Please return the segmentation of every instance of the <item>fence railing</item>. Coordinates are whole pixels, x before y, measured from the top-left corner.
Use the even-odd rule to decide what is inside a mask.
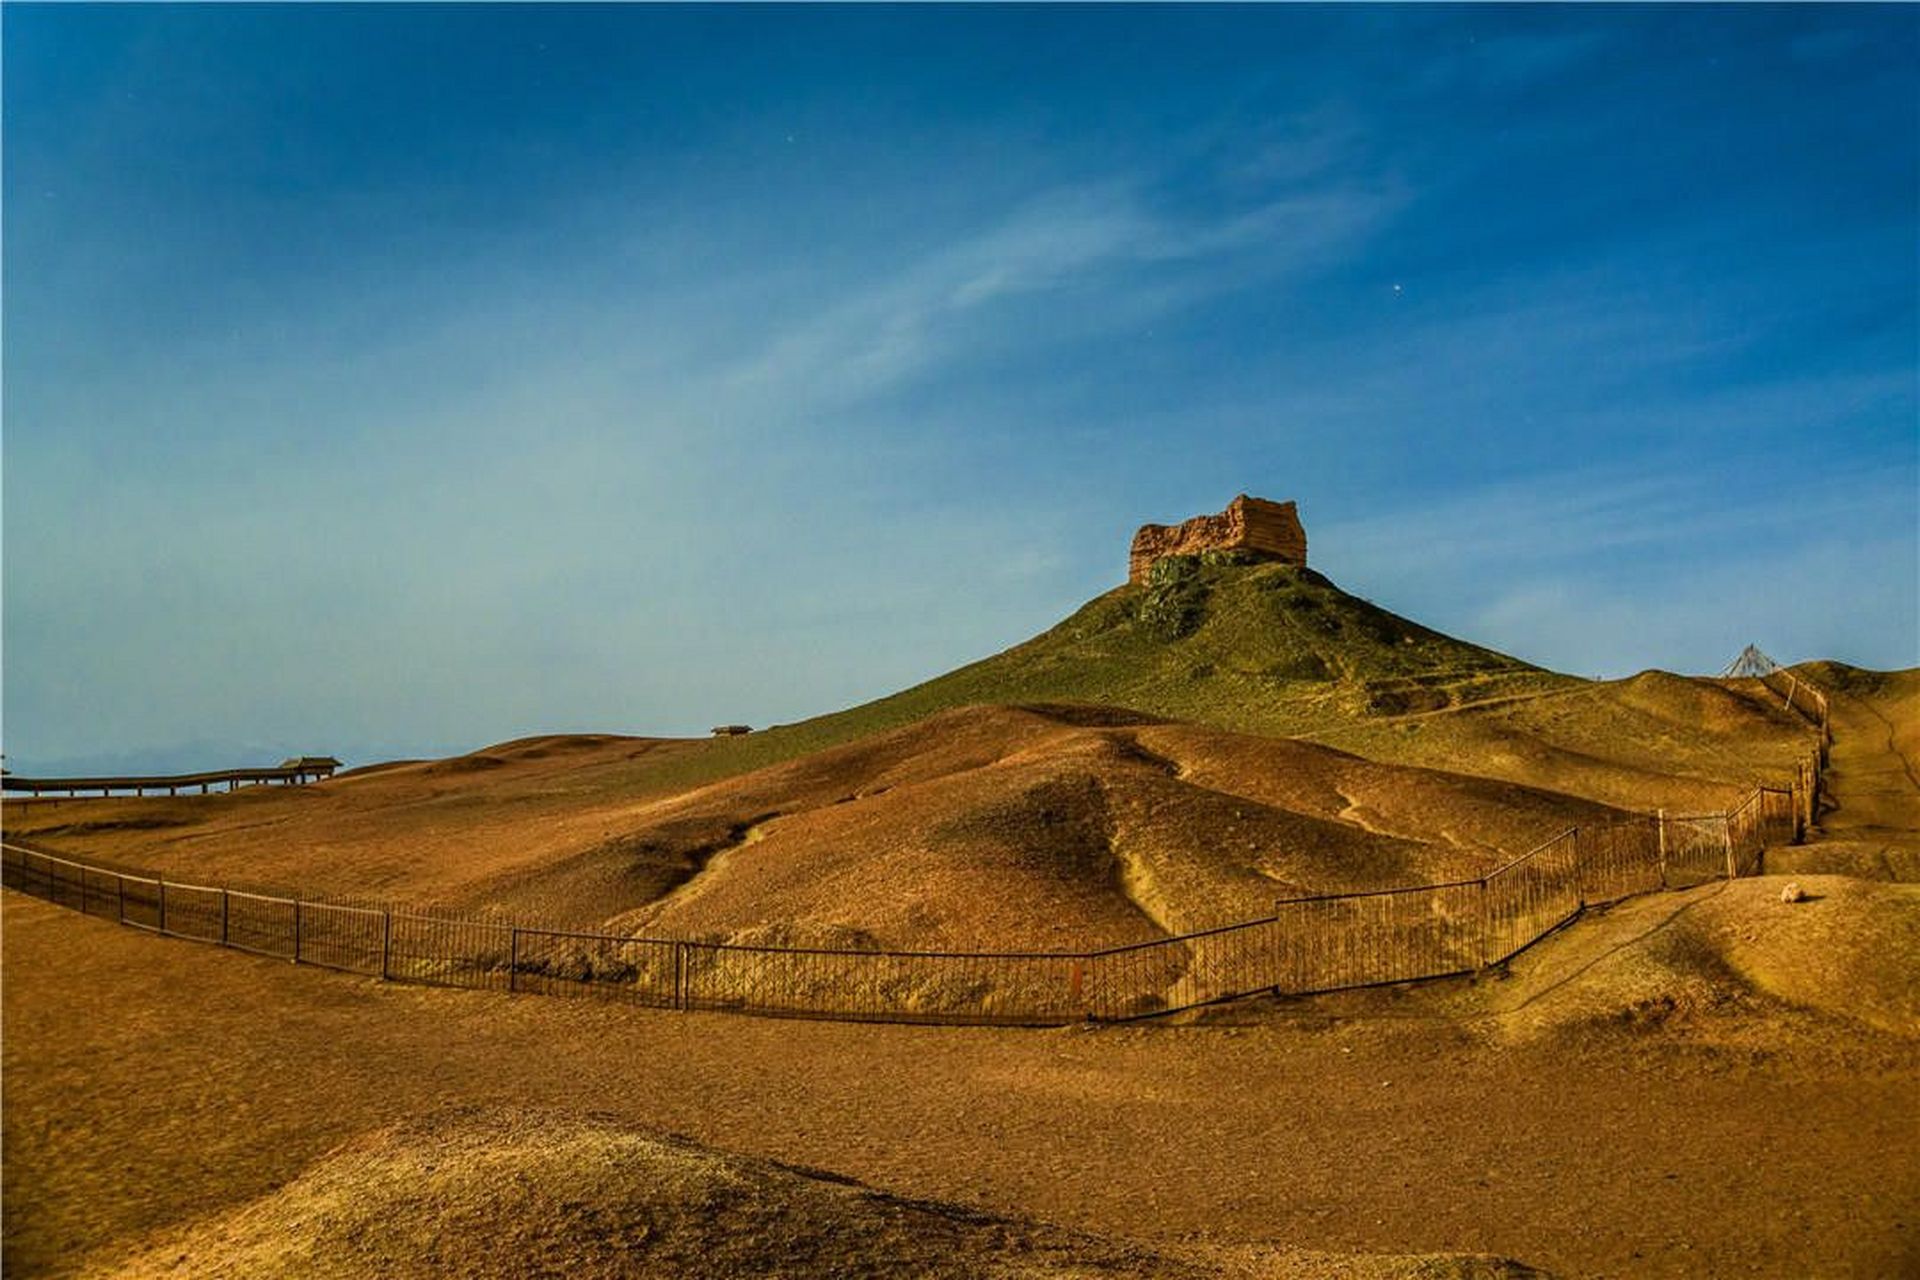
[[[329,760],[319,763],[232,769],[173,775],[122,775],[71,777],[29,777],[12,774],[0,775],[0,791],[23,793],[35,797],[58,797],[63,791],[67,798],[84,798],[96,791],[101,798],[116,794],[141,797],[150,792],[174,795],[197,788],[202,795],[222,786],[229,792],[248,785],[301,785],[331,777],[338,762]]]
[[[1782,696],[1786,709],[1795,712],[1821,730],[1823,741],[1828,740],[1830,717],[1829,701],[1825,693],[1813,685],[1800,679],[1797,674],[1789,669],[1776,666],[1759,677],[1762,683]]]
[[[1086,952],[954,952],[775,947],[696,939],[647,938],[555,929],[407,907],[321,899],[170,880],[159,872],[92,864],[9,842],[0,843],[0,882],[78,911],[165,934],[389,980],[458,987],[595,997],[680,1010],[717,1010],[849,1020],[1038,1025],[1135,1019],[1266,992],[1305,994],[1467,973],[1504,962],[1594,905],[1642,893],[1755,874],[1766,846],[1799,840],[1814,810],[1820,762],[1803,764],[1791,789],[1761,788],[1726,813],[1689,816],[1654,815],[1569,829],[1476,880],[1281,900],[1268,917],[1164,939]]]
[[[1787,709],[1798,714],[1818,730],[1818,749],[1798,765],[1794,785],[1794,794],[1801,802],[1796,818],[1803,830],[1814,823],[1818,817],[1821,786],[1821,769],[1826,765],[1831,743],[1830,704],[1827,695],[1815,686],[1802,680],[1792,670],[1775,666],[1759,677],[1766,686],[1780,694]]]

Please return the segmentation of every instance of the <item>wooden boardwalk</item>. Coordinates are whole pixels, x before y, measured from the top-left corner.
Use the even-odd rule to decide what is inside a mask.
[[[330,777],[333,768],[306,764],[221,770],[175,775],[143,775],[80,777],[27,777],[9,774],[0,777],[0,790],[32,796],[74,797],[160,794],[177,795],[184,791],[205,794],[217,789],[231,791],[247,785],[300,785]]]

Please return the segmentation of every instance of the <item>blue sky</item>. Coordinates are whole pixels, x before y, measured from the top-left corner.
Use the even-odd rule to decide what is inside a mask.
[[[1238,491],[1300,501],[1314,564],[1348,589],[1436,627],[1578,674],[1715,670],[1751,639],[1785,661],[1825,655],[1879,668],[1920,664],[1920,275],[1920,11],[1910,7],[831,8],[7,6],[4,15],[4,736],[12,768],[216,766],[304,749],[366,759],[466,749],[532,731],[702,732],[715,722],[782,722],[877,696],[1020,641],[1121,580],[1133,527],[1218,509]]]

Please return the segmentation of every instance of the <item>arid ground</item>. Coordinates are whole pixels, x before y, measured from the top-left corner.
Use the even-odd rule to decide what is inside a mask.
[[[1920,1258],[1913,984],[1890,994],[1899,1036],[1772,992],[1713,948],[1779,917],[1775,879],[1638,902],[1526,956],[1503,984],[1237,1009],[1197,1023],[1045,1032],[798,1023],[384,985],[151,937],[10,894],[6,901],[6,1237],[9,1274],[307,1274],[388,1207],[371,1188],[319,1210],[285,1188],[377,1128],[411,1124],[458,1141],[466,1107],[685,1136],[720,1150],[833,1171],[897,1195],[1148,1242],[1259,1243],[1361,1253],[1489,1252],[1571,1275],[1899,1275]],[[410,1274],[429,1274],[433,1248],[459,1249],[465,1274],[505,1276],[534,1261],[607,1265],[618,1235],[589,1211],[609,1188],[605,1166],[529,1168],[530,1184],[464,1186],[450,1163],[447,1187],[410,1183],[414,1225],[388,1245]],[[1880,945],[1910,957],[1920,942],[1920,907],[1912,887],[1820,879],[1798,925],[1860,894]],[[435,1221],[483,1191],[498,1199],[478,1242]],[[792,1244],[774,1215],[757,1263],[773,1268]],[[537,1212],[544,1202],[578,1205],[581,1222]],[[964,1274],[980,1260],[958,1253],[946,1270]]]
[[[1503,1275],[1898,1275],[1920,1271],[1920,673],[1801,667],[1834,696],[1830,793],[1813,843],[1768,851],[1764,876],[1616,903],[1478,976],[1302,999],[1265,998],[1148,1023],[1038,1031],[780,1021],[386,984],[141,934],[8,891],[4,917],[4,1248],[8,1275]],[[1222,569],[1196,601],[1113,593],[1028,645],[870,707],[732,742],[556,737],[351,774],[319,786],[224,796],[10,805],[8,836],[202,878],[430,900],[652,932],[738,937],[856,930],[892,945],[1056,947],[1151,937],[1250,914],[1274,896],[1472,875],[1571,824],[1622,810],[1720,808],[1758,781],[1784,781],[1810,736],[1762,685],[1650,674],[1605,684],[1552,675],[1407,624],[1297,572]],[[1105,681],[1132,709],[1089,706],[1088,685]]]

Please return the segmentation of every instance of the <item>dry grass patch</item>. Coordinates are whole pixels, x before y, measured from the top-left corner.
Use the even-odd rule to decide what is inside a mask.
[[[484,1279],[535,1276],[598,1280],[632,1277],[790,1277],[795,1280],[909,1276],[978,1277],[984,1280],[1275,1278],[1377,1280],[1511,1280],[1545,1274],[1505,1260],[1476,1256],[1350,1257],[1267,1247],[1148,1246],[932,1201],[904,1199],[822,1171],[717,1152],[683,1138],[621,1126],[609,1118],[501,1109],[463,1108],[362,1134],[327,1154],[286,1186],[258,1200],[167,1233],[128,1258],[105,1263],[85,1274],[98,1280],[161,1277],[249,1280],[335,1275]]]
[[[1582,1043],[1599,1034],[1677,1027],[1706,1042],[1727,1036],[1758,1045],[1788,1046],[1836,1025],[1905,1040],[1920,1040],[1920,971],[1910,961],[1920,953],[1920,886],[1870,882],[1842,876],[1797,877],[1806,899],[1790,903],[1781,901],[1787,877],[1765,876],[1624,903],[1584,920],[1552,943],[1517,960],[1505,989],[1485,989],[1484,1000],[1505,1012],[1496,1025],[1505,1038],[1559,1037]]]

